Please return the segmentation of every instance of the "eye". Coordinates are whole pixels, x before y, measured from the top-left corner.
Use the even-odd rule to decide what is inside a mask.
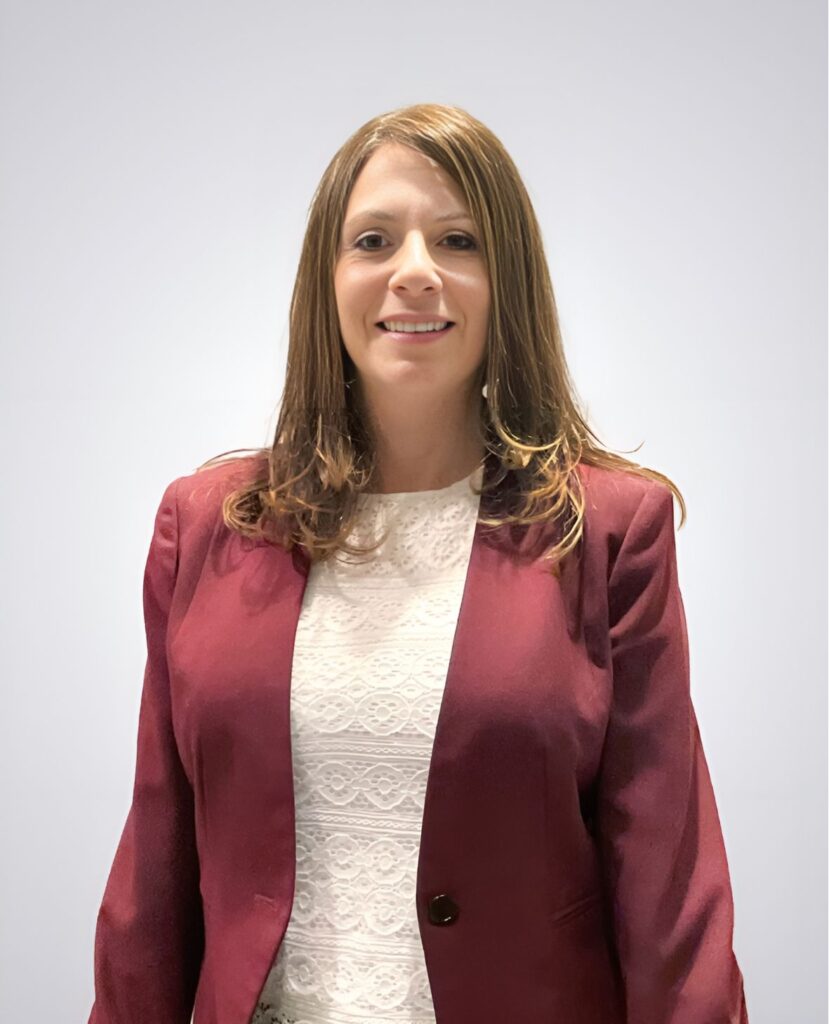
[[[368,239],[379,238],[383,237],[376,233],[372,233],[367,235],[363,236],[354,243],[354,247],[360,249],[367,251],[361,244]],[[368,250],[378,248],[373,246],[369,246]]]
[[[468,243],[468,246],[464,246],[464,248],[473,249],[477,248],[477,244],[471,236],[461,233],[454,233],[446,237],[459,239],[464,242]]]
[[[477,248],[477,244],[472,237],[463,233],[455,232],[445,237],[444,241],[451,239],[458,239],[465,244],[459,247],[455,245],[449,247],[461,251],[471,251]],[[375,232],[364,235],[354,243],[354,247],[366,251],[378,251],[382,246],[371,246],[365,247],[360,244],[369,239],[373,239],[378,238],[382,240],[382,236]]]

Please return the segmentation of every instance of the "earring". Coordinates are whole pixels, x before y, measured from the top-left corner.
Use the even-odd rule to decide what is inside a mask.
[[[488,397],[488,386],[485,382],[482,388],[482,394],[485,399],[489,398]]]

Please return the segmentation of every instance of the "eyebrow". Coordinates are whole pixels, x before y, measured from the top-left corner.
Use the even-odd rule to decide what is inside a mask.
[[[378,220],[392,221],[397,219],[395,215],[387,211],[379,210],[365,210],[353,215],[344,225],[346,228],[356,221],[366,218]],[[462,210],[455,210],[434,218],[435,222],[442,222],[452,220],[463,219],[472,221],[472,217],[466,212]]]

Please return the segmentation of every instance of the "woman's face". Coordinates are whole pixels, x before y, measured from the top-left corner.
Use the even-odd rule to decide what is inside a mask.
[[[334,287],[343,342],[357,370],[362,388],[370,394],[393,394],[401,401],[466,392],[484,356],[490,304],[489,282],[477,232],[457,186],[436,162],[410,147],[388,143],[379,147],[369,158],[355,182],[346,209],[334,277]],[[442,334],[399,337],[378,325],[404,314],[428,321],[453,321],[452,326]]]

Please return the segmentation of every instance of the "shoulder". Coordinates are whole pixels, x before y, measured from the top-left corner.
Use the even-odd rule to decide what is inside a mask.
[[[259,454],[229,459],[204,466],[175,478],[166,487],[163,502],[174,505],[179,535],[198,535],[207,531],[211,533],[222,516],[222,507],[225,497],[232,492],[267,476],[268,468],[267,458]]]
[[[584,520],[585,534],[617,550],[633,525],[639,528],[647,525],[673,528],[673,511],[674,495],[670,488],[662,482],[627,471],[580,463],[577,467],[584,497]]]
[[[207,558],[217,556],[234,537],[233,531],[225,528],[222,510],[224,499],[229,493],[267,475],[267,457],[247,456],[210,464],[172,479],[166,486],[156,514],[155,526],[149,561],[152,570],[159,566],[180,580],[198,581]]]
[[[219,509],[226,495],[233,491],[267,475],[268,469],[267,458],[257,455],[229,459],[199,468],[192,472],[179,477],[175,481],[180,513],[198,518],[209,516]]]

